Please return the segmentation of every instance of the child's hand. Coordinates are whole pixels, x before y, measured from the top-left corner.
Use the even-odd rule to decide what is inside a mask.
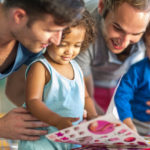
[[[83,116],[83,120],[86,120],[87,116],[87,112],[84,108]]]
[[[83,115],[83,120],[90,120],[95,118],[99,116],[98,115],[97,113],[92,114],[88,113],[85,109]]]
[[[60,118],[56,126],[56,128],[60,129],[59,130],[72,126],[72,122],[75,122],[80,119],[78,118],[64,117],[60,117]]]
[[[150,107],[150,100],[149,100],[146,102],[146,105]],[[150,115],[150,109],[147,109],[146,112],[148,114]],[[150,52],[150,51],[149,51]],[[150,55],[149,56],[150,56]],[[150,57],[149,58],[150,58]]]
[[[135,132],[138,133],[136,128],[131,119],[132,118],[126,118],[123,122],[130,128]]]
[[[86,119],[89,120],[94,119],[98,117],[98,115],[94,114],[96,115],[88,115]],[[100,116],[100,115],[99,114],[99,116]]]

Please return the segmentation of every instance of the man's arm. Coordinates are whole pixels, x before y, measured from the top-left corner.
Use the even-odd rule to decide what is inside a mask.
[[[26,66],[24,65],[16,72],[15,72],[8,77],[7,80],[5,92],[9,100],[14,103],[14,104],[18,106],[22,106],[22,105],[25,101],[25,74]]]
[[[94,91],[94,87],[92,74],[91,69],[91,64],[93,60],[93,57],[92,57],[94,54],[93,55],[94,51],[93,53],[94,49],[93,51],[92,46],[86,50],[81,52],[75,59],[81,68],[82,69],[85,81],[85,83],[89,96],[93,98]]]
[[[82,70],[84,75],[85,83],[89,96],[94,100],[94,103],[97,113],[100,115],[104,114],[104,112],[98,105],[94,99],[94,83],[92,74],[91,69],[91,65],[94,58],[95,53],[94,55],[95,48],[94,50],[92,44],[87,50],[80,53],[76,58],[77,59],[75,59],[80,66]]]
[[[97,112],[96,111],[96,107],[95,109],[94,103],[91,97],[90,97],[86,87],[86,84],[85,86],[85,109],[87,113],[87,117],[86,115],[87,120],[93,119],[94,118],[98,116]]]
[[[104,113],[104,112],[101,107],[100,108],[94,99],[94,84],[92,74],[89,75],[85,77],[84,76],[85,81],[85,85],[88,93],[89,95],[93,100],[93,102],[95,106],[96,110],[99,115],[103,115]]]
[[[89,96],[93,98],[94,94],[94,89],[93,78],[91,74],[85,77],[85,83]]]

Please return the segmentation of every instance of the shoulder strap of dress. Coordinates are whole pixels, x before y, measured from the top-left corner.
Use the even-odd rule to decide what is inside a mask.
[[[25,79],[27,76],[27,74],[32,64],[36,63],[37,62],[41,62],[47,69],[50,73],[50,75],[52,71],[51,70],[52,68],[50,64],[43,55],[42,56],[33,61],[31,64],[29,64],[26,70],[25,75]]]

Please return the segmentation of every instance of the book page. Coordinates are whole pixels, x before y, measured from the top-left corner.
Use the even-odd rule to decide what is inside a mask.
[[[118,147],[129,148],[139,148],[150,147],[150,146],[143,137],[140,136],[120,121],[117,119],[115,117],[112,113],[107,113],[106,115],[98,117],[92,120],[85,122],[82,123],[78,125],[67,128],[51,134],[48,134],[47,137],[48,139],[56,142],[60,142],[78,144],[86,146],[101,147],[108,147],[114,148]]]

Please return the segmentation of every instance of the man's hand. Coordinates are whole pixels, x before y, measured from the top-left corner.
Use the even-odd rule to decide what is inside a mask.
[[[48,124],[42,122],[38,120],[30,114],[29,113],[27,110],[21,107],[20,107],[12,110],[8,113],[2,118],[0,120],[0,137],[9,139],[20,140],[36,140],[40,138],[40,135],[44,135],[48,133],[47,132],[46,130],[39,130],[34,128],[43,127],[48,127]]]

